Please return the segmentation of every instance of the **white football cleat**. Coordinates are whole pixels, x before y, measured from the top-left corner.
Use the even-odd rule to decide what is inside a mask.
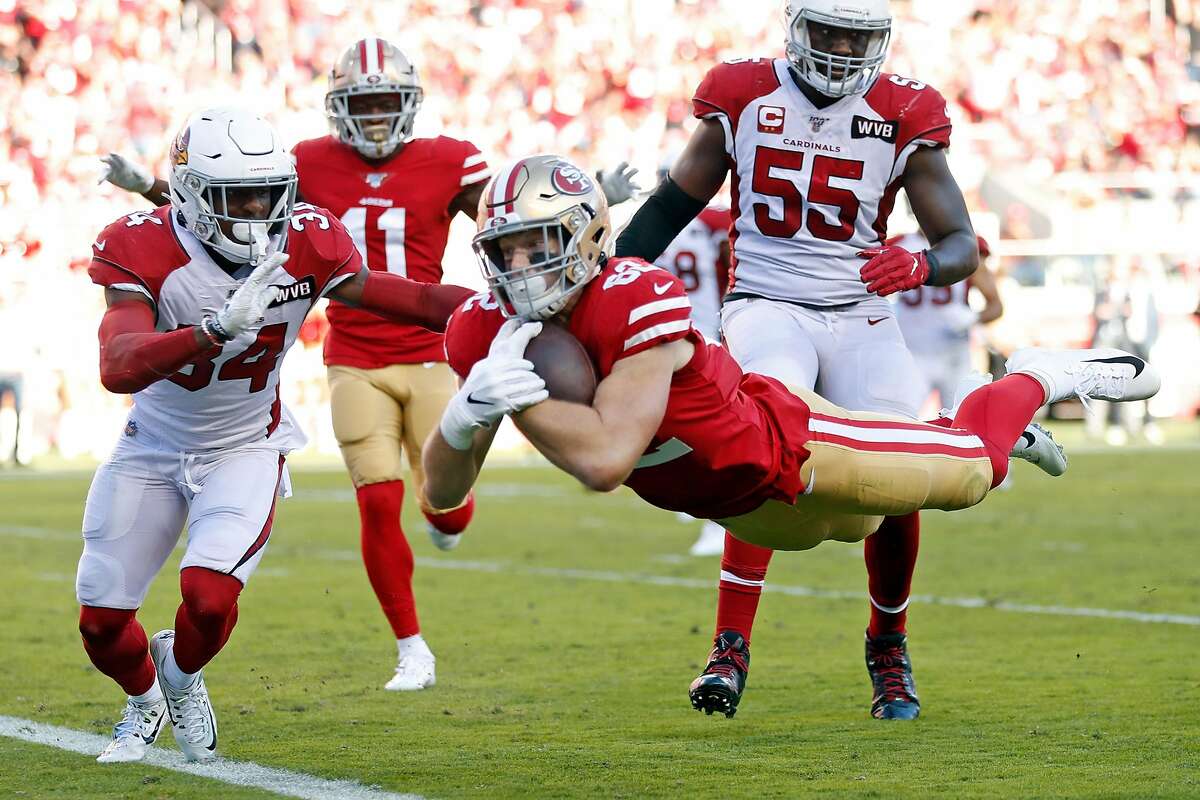
[[[139,703],[128,699],[121,720],[113,727],[113,738],[96,759],[100,763],[116,763],[140,761],[158,737],[164,720],[167,716],[167,706],[165,700],[154,701],[147,703]]]
[[[460,544],[462,535],[461,533],[451,534],[444,533],[427,521],[426,523],[426,529],[434,546],[440,550],[447,551],[455,549]]]
[[[1076,350],[1054,350],[1038,348],[1026,348],[1015,352],[1006,364],[1009,373],[1019,372],[1035,378],[1045,388],[1048,404],[1075,396],[1086,402],[1087,398],[1114,401],[1129,401],[1146,399],[1155,395],[1161,386],[1161,377],[1156,369],[1142,358],[1115,348]]]
[[[703,525],[698,538],[689,550],[689,555],[699,557],[723,555],[725,540],[725,529],[717,523],[707,519]]]
[[[1025,460],[1037,466],[1049,475],[1056,477],[1063,475],[1067,469],[1068,461],[1062,446],[1055,442],[1051,433],[1037,423],[1030,423],[1010,451],[1010,457]]]
[[[165,697],[175,739],[180,749],[189,761],[207,761],[216,757],[217,727],[215,717],[204,682],[202,673],[197,674],[196,678],[188,688],[178,689],[170,685],[163,675],[163,661],[172,648],[175,635],[173,629],[157,632],[150,642],[150,652],[158,673],[160,686]]]
[[[391,691],[416,691],[433,686],[436,681],[435,672],[436,658],[424,641],[417,636],[410,643],[407,639],[399,644],[401,650],[394,675],[385,685],[385,689]]]

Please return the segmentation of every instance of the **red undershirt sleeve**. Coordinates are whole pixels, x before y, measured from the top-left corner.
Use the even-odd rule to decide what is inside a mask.
[[[102,319],[99,330],[101,383],[113,393],[130,394],[143,390],[153,383],[175,373],[201,353],[219,349],[215,346],[197,343],[194,330],[192,326],[169,332],[155,332],[153,310],[145,303],[135,300],[126,300],[110,305]]]
[[[398,323],[417,325],[435,332],[443,332],[453,311],[475,292],[465,288],[448,284],[436,284],[413,281],[398,275],[377,271],[370,271],[363,286],[359,307]]]

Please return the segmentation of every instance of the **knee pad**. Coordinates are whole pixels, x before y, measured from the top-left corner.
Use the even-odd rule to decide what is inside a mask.
[[[135,616],[136,611],[130,610],[95,607],[83,605],[80,611],[79,628],[81,635],[86,642],[93,645],[104,645],[116,639]]]
[[[232,613],[243,585],[237,578],[201,567],[188,567],[181,571],[181,592],[184,605],[192,622],[198,626],[222,624]]]

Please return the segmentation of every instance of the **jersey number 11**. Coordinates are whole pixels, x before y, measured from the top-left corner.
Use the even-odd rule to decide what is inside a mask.
[[[364,261],[370,267],[375,268],[370,254],[382,252],[384,260],[383,268],[388,272],[406,277],[405,233],[406,209],[397,207],[386,209],[374,219],[374,225],[368,225],[368,207],[350,207],[341,217]]]

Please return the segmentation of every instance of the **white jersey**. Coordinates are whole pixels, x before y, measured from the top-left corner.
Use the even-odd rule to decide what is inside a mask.
[[[691,318],[696,328],[710,341],[719,341],[721,324],[720,315],[722,299],[726,291],[728,278],[727,269],[721,258],[721,244],[728,240],[729,210],[710,206],[699,213],[671,243],[655,262],[657,266],[675,274],[682,281],[692,307]]]
[[[359,271],[362,261],[349,235],[335,217],[318,208],[301,204],[293,217],[286,248],[291,257],[284,267],[294,282],[278,286],[278,298],[267,310],[260,325],[218,348],[203,353],[178,372],[135,393],[129,432],[144,428],[166,447],[185,452],[202,452],[268,440],[282,452],[302,446],[305,438],[279,399],[279,376],[282,357],[295,341],[307,312],[320,296]],[[196,238],[177,221],[168,204],[152,212],[134,212],[108,226],[94,243],[89,275],[100,286],[142,293],[154,303],[157,331],[169,331],[199,323],[205,315],[216,314],[251,271],[248,266],[231,275],[218,266]]]
[[[969,341],[969,327],[964,327],[964,321],[973,317],[968,301],[970,282],[969,278],[949,286],[921,286],[895,295],[895,313],[907,346],[916,354],[941,354],[948,350],[966,349]],[[913,252],[927,249],[930,243],[920,233],[910,233],[889,242]]]
[[[882,72],[867,93],[844,97],[824,108],[815,107],[797,86],[786,59],[757,59],[726,62],[710,70],[693,97],[693,114],[702,119],[716,118],[725,129],[727,153],[732,161],[733,230],[730,293],[825,306],[859,302],[869,296],[859,274],[864,259],[856,253],[886,240],[886,227],[908,158],[919,146],[948,147],[951,126],[944,99],[935,89],[917,81]]]

